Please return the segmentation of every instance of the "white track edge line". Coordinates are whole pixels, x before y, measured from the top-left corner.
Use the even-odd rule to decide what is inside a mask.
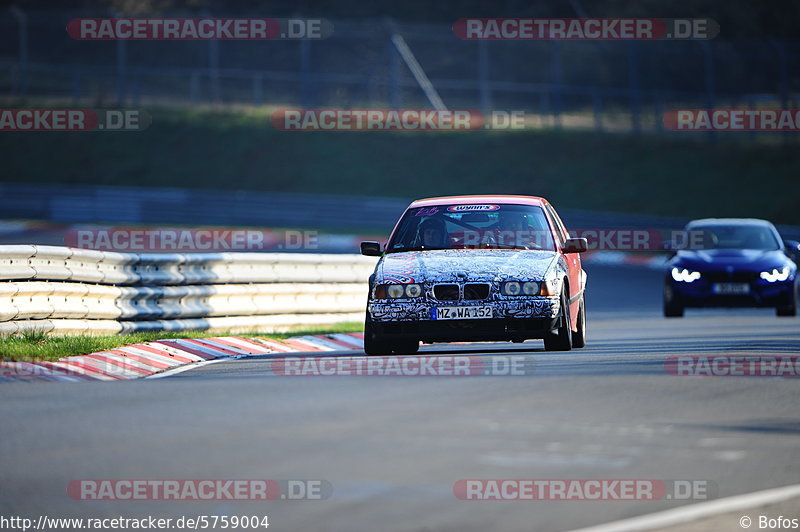
[[[230,360],[238,357],[223,357],[214,359],[184,364],[184,365],[147,376],[141,377],[145,379],[155,379],[167,377],[181,373],[188,370],[219,362]]]
[[[627,532],[631,530],[647,530],[676,525],[739,510],[744,510],[772,503],[780,502],[800,495],[800,484],[795,484],[778,488],[774,488],[680,507],[663,511],[589,527],[571,530],[571,532]]]

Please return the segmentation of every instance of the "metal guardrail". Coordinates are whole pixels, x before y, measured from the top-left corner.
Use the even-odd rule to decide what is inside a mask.
[[[156,254],[128,254],[49,246],[16,246],[0,246],[0,334],[37,330],[46,332],[100,334],[154,330],[200,329],[225,331],[270,330],[288,330],[297,326],[320,325],[362,319],[367,295],[367,280],[374,267],[375,259],[354,255],[258,253]]]
[[[0,212],[5,219],[19,218],[45,220],[63,223],[86,223],[203,225],[306,228],[311,229],[347,229],[387,235],[411,200],[402,198],[313,194],[271,193],[254,191],[208,190],[124,186],[0,183]],[[651,215],[593,211],[559,208],[560,215],[569,229],[645,229],[665,231],[679,230],[688,222],[688,218],[658,216]],[[784,238],[800,240],[800,226],[777,226]],[[229,208],[235,202],[236,209]]]
[[[410,202],[404,199],[380,197],[279,193],[251,191],[209,190],[124,186],[0,183],[0,212],[3,218],[20,218],[82,223],[105,222],[140,224],[192,224],[207,225],[282,227],[321,229],[363,229],[388,232]],[[235,202],[236,208],[231,210],[229,202]]]

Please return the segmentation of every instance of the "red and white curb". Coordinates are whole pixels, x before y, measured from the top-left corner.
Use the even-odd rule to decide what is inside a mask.
[[[277,355],[288,353],[357,350],[363,349],[363,333],[339,333],[335,334],[300,336],[279,340],[269,338],[228,336],[191,339],[168,339],[129,345],[86,355],[65,357],[55,361],[9,362],[0,360],[0,381],[109,381],[164,376],[195,367],[200,364],[227,359],[261,355]]]

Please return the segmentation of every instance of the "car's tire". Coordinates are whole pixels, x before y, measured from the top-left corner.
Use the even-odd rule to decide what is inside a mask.
[[[585,309],[585,299],[582,295],[580,302],[577,321],[577,331],[572,333],[572,348],[583,348],[586,344],[586,332]]]
[[[791,301],[786,305],[776,306],[776,315],[783,317],[791,317],[797,315],[797,284],[795,284],[791,297]]]
[[[364,350],[367,355],[413,354],[418,352],[419,348],[419,340],[390,341],[385,339],[375,331],[371,322],[368,318],[365,320],[364,335]]]
[[[684,316],[684,307],[677,296],[668,285],[665,285],[663,297],[663,313],[664,317],[675,318]]]
[[[547,333],[544,338],[545,351],[569,351],[572,347],[572,333],[570,325],[570,312],[566,292],[562,292],[561,299],[559,322],[558,328]]]
[[[369,318],[366,318],[364,330],[364,350],[366,355],[388,355],[392,353],[391,345],[376,333]]]
[[[419,340],[404,340],[404,341],[392,343],[391,349],[394,354],[403,355],[408,355],[417,353],[419,349],[420,345]]]

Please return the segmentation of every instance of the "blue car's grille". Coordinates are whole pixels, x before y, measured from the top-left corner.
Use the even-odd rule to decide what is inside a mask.
[[[703,278],[709,282],[749,282],[758,279],[759,274],[753,272],[735,271],[733,272],[704,272],[701,274]]]

